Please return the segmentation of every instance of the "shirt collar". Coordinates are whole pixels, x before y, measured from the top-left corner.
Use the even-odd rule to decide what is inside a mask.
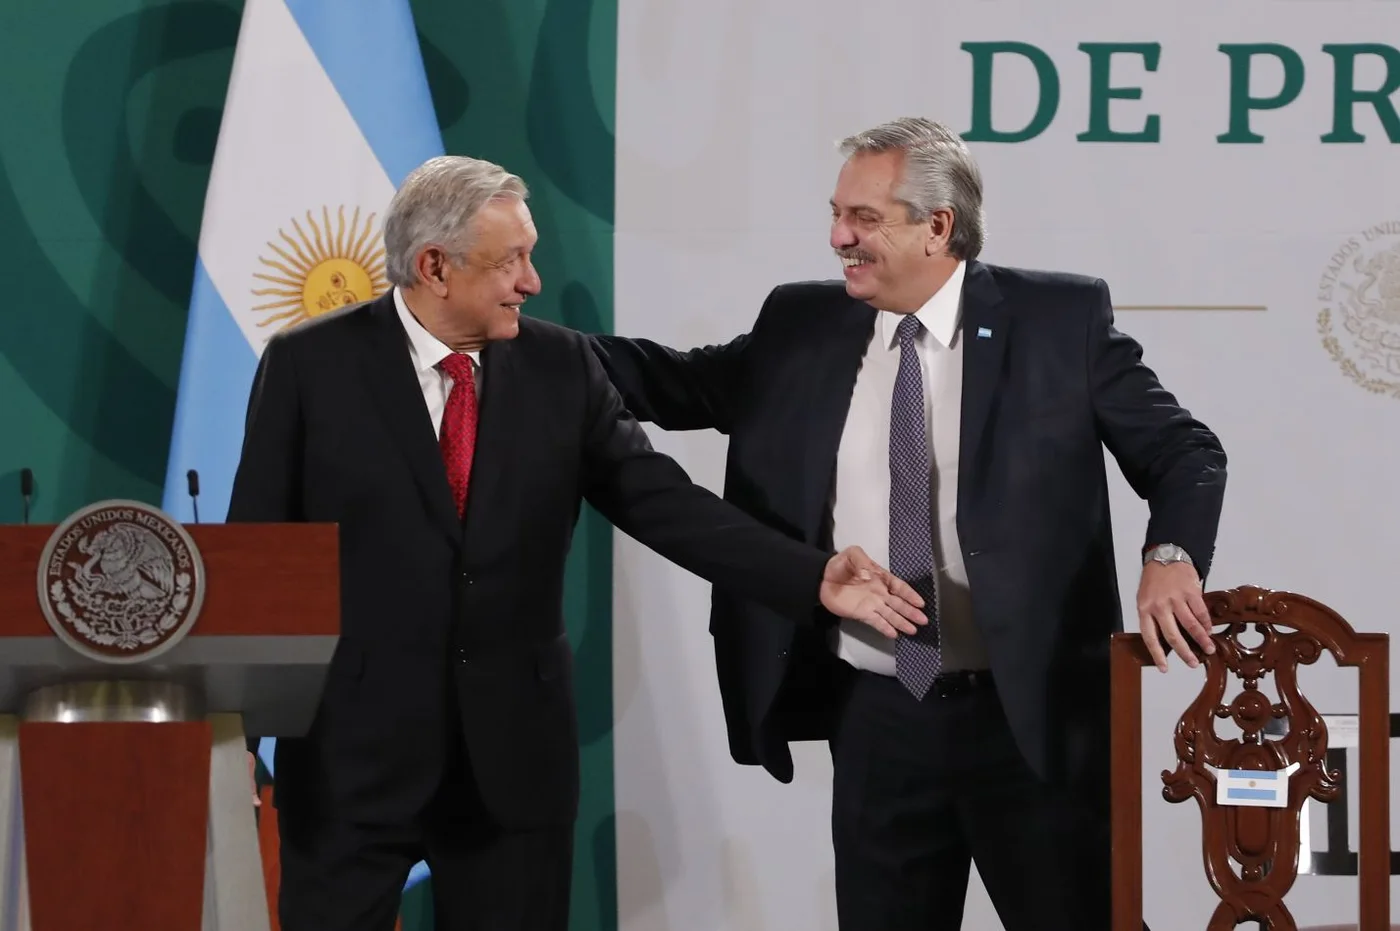
[[[950,277],[924,304],[915,314],[933,339],[945,348],[951,348],[957,333],[960,318],[961,296],[966,267],[965,262],[959,261]],[[891,312],[880,312],[879,319],[882,340],[888,349],[896,349],[898,337],[897,332],[898,324],[905,315]]]
[[[393,291],[393,298],[399,318],[408,336],[410,357],[416,371],[420,374],[433,369],[444,359],[453,354],[452,350],[426,330],[410,311],[399,288],[395,287]],[[479,352],[474,351],[467,353],[476,367],[480,366]]]

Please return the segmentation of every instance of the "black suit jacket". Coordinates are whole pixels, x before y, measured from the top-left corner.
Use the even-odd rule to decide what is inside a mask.
[[[517,338],[485,347],[478,437],[465,517],[460,522],[391,293],[374,302],[326,316],[272,338],[259,363],[228,520],[337,522],[342,576],[342,631],[315,720],[306,737],[278,741],[276,780],[279,807],[361,822],[402,824],[417,816],[438,787],[450,741],[462,740],[481,796],[498,821],[514,826],[567,822],[576,815],[579,775],[571,652],[563,621],[564,567],[581,502],[586,499],[619,528],[697,574],[798,621],[813,617],[826,555],[763,527],[691,481],[674,461],[652,450],[579,333],[524,317]]]
[[[1108,635],[1122,628],[1103,449],[1109,448],[1132,487],[1152,506],[1146,542],[1183,545],[1204,579],[1211,562],[1226,476],[1226,458],[1216,437],[1182,408],[1141,359],[1141,346],[1114,328],[1108,287],[1101,280],[1004,268],[973,261],[966,267],[961,324],[964,357],[957,525],[977,623],[1011,727],[1030,765],[1044,777],[1074,781],[1107,771]],[[794,539],[815,543],[828,539],[835,460],[857,372],[871,335],[877,311],[849,297],[838,281],[783,284],[769,295],[751,332],[727,344],[680,353],[648,341],[595,335],[594,348],[634,414],[670,430],[715,428],[729,435],[725,498]],[[826,738],[834,690],[823,669],[832,665],[827,635],[818,628],[799,632],[750,599],[717,590],[712,599],[711,626],[732,754],[739,763],[760,764],[782,782],[793,778],[788,740]]]

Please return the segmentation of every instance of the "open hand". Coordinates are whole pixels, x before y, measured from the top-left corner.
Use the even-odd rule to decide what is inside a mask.
[[[1195,569],[1185,561],[1165,564],[1149,561],[1143,570],[1137,600],[1138,613],[1143,640],[1158,669],[1167,672],[1167,657],[1160,640],[1164,639],[1189,668],[1196,668],[1200,663],[1183,634],[1183,629],[1208,655],[1215,652],[1209,614],[1203,599],[1201,581]]]
[[[849,547],[829,559],[820,590],[821,603],[836,616],[861,621],[892,640],[901,634],[915,635],[918,625],[927,625],[927,618],[920,610],[925,602],[908,584],[871,560],[860,547]]]

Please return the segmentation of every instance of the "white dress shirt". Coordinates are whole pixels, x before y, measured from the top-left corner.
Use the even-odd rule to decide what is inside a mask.
[[[988,660],[972,616],[969,588],[956,527],[962,369],[962,342],[959,326],[965,265],[960,262],[951,278],[915,313],[924,326],[916,340],[922,373],[931,468],[930,517],[936,569],[937,609],[944,671],[988,668]],[[889,448],[891,403],[899,362],[897,328],[904,315],[880,311],[855,383],[837,457],[832,510],[834,546],[839,550],[852,545],[860,545],[877,564],[889,566]],[[895,674],[894,642],[859,622],[844,620],[836,631],[834,647],[838,656],[858,668],[891,676]]]
[[[413,315],[405,303],[399,288],[394,287],[393,298],[401,322],[408,336],[409,354],[434,427],[435,435],[440,435],[441,422],[448,396],[454,383],[452,378],[436,367],[442,360],[453,353],[451,349],[429,333]],[[467,352],[473,366],[473,378],[479,398],[482,372],[478,352]]]

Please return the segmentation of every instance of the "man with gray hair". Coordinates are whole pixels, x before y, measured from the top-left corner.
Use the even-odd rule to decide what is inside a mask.
[[[692,482],[675,462],[652,449],[579,333],[521,315],[521,306],[542,287],[531,258],[536,239],[522,180],[487,161],[447,156],[426,162],[405,180],[386,211],[385,248],[391,292],[276,335],[263,350],[227,520],[339,524],[342,631],[310,733],[277,743],[275,767],[281,874],[278,908],[283,931],[392,931],[409,868],[424,858],[432,871],[436,927],[445,931],[565,931],[580,767],[570,648],[562,618],[565,561],[581,503],[586,500],[619,528],[694,573],[802,624],[823,607],[892,638],[926,623],[919,596],[852,546],[835,555],[771,530]]]
[[[964,142],[944,125],[905,117],[848,138],[832,201],[830,243],[843,267],[844,281],[784,284],[770,293],[751,331],[728,343],[680,352],[643,340],[595,335],[594,347],[633,413],[666,429],[716,429],[729,435],[727,499],[818,546],[858,539],[924,596],[931,624],[889,643],[837,619],[801,631],[759,623],[768,609],[725,590],[713,593],[711,625],[732,756],[788,782],[793,774],[790,740],[829,739],[834,758],[833,825],[838,913],[842,931],[951,931],[960,927],[970,864],[974,862],[1007,931],[1107,931],[1109,926],[1108,735],[1110,634],[1122,628],[1103,450],[1107,446],[1134,490],[1152,506],[1137,604],[1142,631],[1160,668],[1167,668],[1162,639],[1191,667],[1199,664],[1186,637],[1212,652],[1201,588],[1213,554],[1226,474],[1223,447],[1159,383],[1136,342],[1114,327],[1108,287],[1101,279],[996,266],[979,260],[984,240],[981,175]]]

